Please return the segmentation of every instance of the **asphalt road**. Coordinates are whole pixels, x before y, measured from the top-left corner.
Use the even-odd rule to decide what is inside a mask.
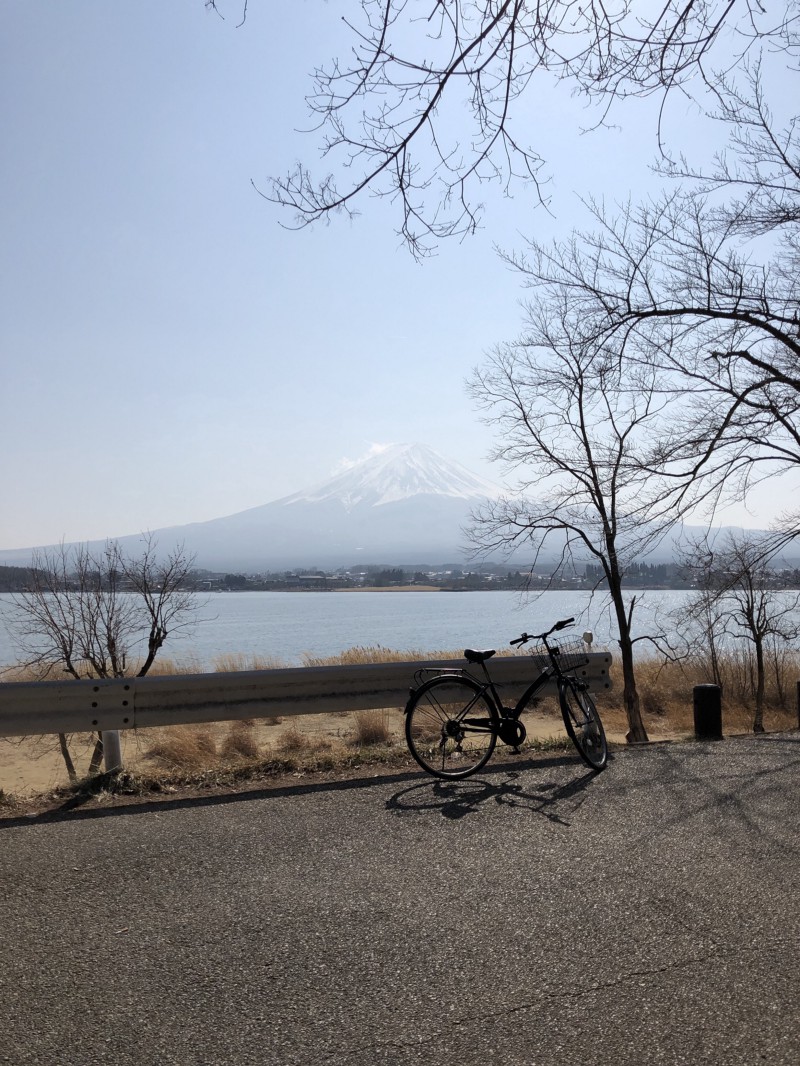
[[[574,757],[520,765],[458,784],[437,784],[417,773],[336,785],[298,786],[226,800],[77,813],[54,822],[0,820],[0,1062],[49,1066],[194,1066],[416,1064],[431,1066],[592,1066],[792,1064],[800,1063],[800,918],[798,914],[800,733],[706,744],[669,745],[619,752],[601,776],[587,775]]]

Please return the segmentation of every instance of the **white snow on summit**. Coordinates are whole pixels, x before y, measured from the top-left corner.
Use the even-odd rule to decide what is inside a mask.
[[[306,503],[334,500],[339,500],[347,511],[358,505],[379,506],[424,494],[444,496],[468,500],[495,498],[504,490],[471,472],[455,461],[444,458],[428,446],[421,444],[395,444],[386,447],[315,487],[286,497],[276,502],[286,506],[302,502]]]

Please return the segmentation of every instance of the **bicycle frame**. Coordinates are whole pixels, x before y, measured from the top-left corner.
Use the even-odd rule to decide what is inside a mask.
[[[499,717],[518,720],[525,711],[533,697],[554,677],[562,680],[564,676],[556,666],[551,666],[542,670],[538,677],[527,687],[513,708],[504,705],[498,692],[496,684],[491,677],[485,662],[480,662],[480,666],[486,679],[483,683],[467,670],[461,671],[481,685],[481,694],[490,699]]]
[[[586,689],[586,684],[569,674],[564,674],[558,663],[558,653],[551,649],[544,635],[541,639],[550,657],[550,665],[545,667],[538,677],[534,679],[513,707],[505,707],[497,690],[497,685],[484,661],[477,663],[483,673],[483,680],[477,677],[464,666],[459,669],[444,670],[436,667],[422,667],[417,674],[429,674],[439,677],[450,675],[454,677],[468,677],[480,685],[480,692],[475,696],[483,696],[490,700],[499,718],[514,718],[514,722],[523,715],[530,701],[547,683],[555,678],[562,682],[568,678],[580,689]]]
[[[406,707],[405,733],[410,752],[423,769],[435,776],[446,778],[462,778],[480,770],[491,757],[498,739],[518,754],[528,734],[520,719],[544,688],[555,681],[559,706],[566,731],[584,762],[596,772],[605,768],[608,748],[602,723],[588,691],[589,685],[571,672],[587,662],[583,645],[578,641],[550,645],[547,638],[572,624],[573,618],[558,621],[547,633],[535,635],[524,633],[510,642],[513,647],[535,639],[539,645],[531,659],[531,666],[539,672],[528,685],[513,707],[505,705],[487,664],[494,652],[464,651],[468,666],[457,668],[419,667]],[[592,634],[584,634],[584,643],[591,646]]]
[[[564,680],[566,676],[555,663],[546,668],[529,684],[513,708],[505,706],[498,691],[496,683],[491,676],[484,660],[478,664],[482,670],[485,681],[479,678],[467,668],[443,670],[436,668],[421,668],[417,674],[429,673],[434,676],[467,676],[478,685],[479,689],[475,694],[475,700],[482,696],[490,703],[499,719],[510,719],[518,721],[536,694],[552,679]],[[467,718],[462,718],[462,723],[473,731],[493,731],[493,724],[487,729],[485,721]],[[577,679],[573,679],[578,686],[585,687]],[[545,639],[544,644],[550,654],[552,653]]]

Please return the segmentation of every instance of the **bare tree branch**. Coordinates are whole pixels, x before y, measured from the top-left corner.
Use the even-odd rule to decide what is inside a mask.
[[[416,256],[428,254],[440,238],[471,234],[481,221],[481,185],[495,182],[508,192],[515,183],[532,183],[540,202],[546,202],[542,181],[542,158],[535,146],[535,110],[539,88],[559,83],[599,105],[598,124],[603,124],[613,104],[628,97],[643,97],[724,86],[727,71],[751,58],[755,67],[763,55],[797,58],[798,52],[798,3],[755,0],[669,0],[653,5],[640,0],[616,0],[601,5],[576,0],[548,0],[532,5],[519,0],[433,0],[349,0],[352,14],[342,19],[352,35],[351,53],[315,70],[308,104],[321,138],[320,153],[330,170],[318,178],[301,161],[283,177],[273,178],[264,196],[290,208],[297,226],[305,226],[340,210],[352,216],[365,195],[387,197],[399,207],[398,231]],[[230,6],[245,18],[248,6],[240,0],[205,0],[214,11]]]
[[[755,705],[753,731],[762,734],[765,696],[766,658],[770,642],[775,646],[795,641],[800,634],[797,612],[800,605],[800,592],[778,594],[773,566],[782,543],[774,537],[742,533],[725,537],[723,541],[707,539],[703,545],[693,545],[683,562],[698,588],[698,597],[684,607],[681,628],[685,631],[699,625],[704,640],[712,649],[716,684],[721,684],[722,680],[719,664],[719,648],[725,638],[746,642],[752,650],[755,682],[753,688]]]
[[[659,372],[650,366],[630,362],[623,371],[619,359],[576,334],[569,294],[551,297],[530,308],[525,335],[516,343],[500,347],[473,374],[469,388],[487,423],[496,426],[499,442],[492,457],[520,475],[515,493],[487,503],[474,517],[473,541],[478,551],[514,553],[524,546],[537,560],[546,552],[555,553],[555,572],[589,562],[597,565],[607,584],[617,627],[630,740],[646,740],[634,674],[632,629],[635,600],[623,596],[623,580],[629,567],[657,546],[690,503],[686,487],[658,477],[639,460],[639,453],[652,447],[652,441],[666,430],[671,399],[663,393]]]
[[[154,539],[146,535],[142,554],[137,558],[125,557],[118,543],[110,540],[100,552],[93,552],[86,545],[35,552],[27,590],[14,596],[11,629],[27,666],[36,666],[42,677],[59,670],[76,679],[120,677],[146,674],[169,635],[197,624],[198,603],[187,582],[193,561],[180,547],[160,560]],[[66,737],[60,742],[69,774],[74,774]],[[103,747],[98,739],[91,764],[98,763]]]

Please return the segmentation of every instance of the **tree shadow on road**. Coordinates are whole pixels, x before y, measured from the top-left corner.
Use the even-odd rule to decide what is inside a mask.
[[[795,838],[792,795],[800,764],[796,746],[800,741],[800,737],[772,736],[753,738],[752,736],[664,748],[657,753],[657,776],[653,779],[669,798],[664,801],[658,832],[661,836],[691,825],[704,825],[706,832],[735,849],[741,832],[767,839],[780,840],[782,850],[800,854]],[[775,752],[786,754],[786,759],[763,766],[756,760],[760,750],[768,750],[767,745]],[[618,791],[612,781],[611,794],[625,794],[629,804],[634,802],[633,790],[624,783]],[[652,826],[640,835],[639,846],[652,842]],[[739,739],[749,740],[748,746],[737,744]]]
[[[598,776],[595,771],[586,771],[568,782],[544,781],[532,783],[518,771],[509,771],[501,781],[477,777],[466,780],[426,780],[394,793],[386,803],[387,810],[400,814],[406,814],[433,811],[450,820],[458,820],[478,812],[487,804],[496,804],[530,812],[563,826],[571,825],[570,818],[588,798],[588,789]]]

